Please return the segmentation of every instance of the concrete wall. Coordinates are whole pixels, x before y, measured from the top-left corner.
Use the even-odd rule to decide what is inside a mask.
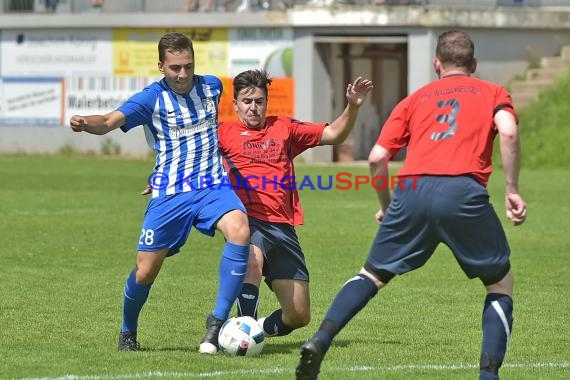
[[[106,147],[119,146],[120,154],[127,157],[140,158],[147,157],[153,153],[146,143],[143,127],[135,128],[126,133],[119,130],[115,130],[104,136],[97,136],[84,133],[73,133],[69,127],[30,127],[20,126],[16,127],[0,126],[0,153],[51,154],[71,150],[79,152],[102,154]]]
[[[332,74],[330,70],[331,52],[326,46],[318,46],[314,39],[314,34],[309,30],[298,30],[295,35],[294,58],[293,70],[295,79],[295,103],[296,117],[300,120],[323,122],[331,121],[331,115],[333,115],[333,87]],[[332,157],[332,147],[324,146],[306,151],[302,158],[308,161],[330,161]]]

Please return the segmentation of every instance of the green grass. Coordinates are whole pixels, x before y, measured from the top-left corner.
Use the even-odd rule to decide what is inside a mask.
[[[532,169],[556,168],[561,169],[568,168],[570,160],[570,149],[565,148],[570,145],[570,134],[568,130],[568,121],[570,117],[570,109],[567,105],[570,94],[570,74],[562,77],[551,87],[540,93],[538,99],[527,106],[516,110],[519,117],[519,132],[522,146],[521,167]],[[499,141],[496,137],[493,158],[494,164],[498,167],[502,166],[499,151]]]
[[[2,245],[0,256],[0,378],[130,379],[141,378],[292,379],[300,344],[315,331],[339,287],[361,267],[377,227],[372,219],[378,205],[371,189],[344,191],[301,191],[306,223],[298,231],[311,273],[313,322],[285,337],[268,340],[261,358],[231,358],[220,355],[212,357],[199,355],[195,350],[204,330],[204,319],[213,306],[217,280],[217,266],[223,238],[207,238],[194,230],[182,252],[167,260],[141,316],[138,336],[144,350],[136,353],[119,353],[116,348],[121,319],[122,288],[135,259],[136,243],[147,200],[139,195],[152,168],[152,162],[68,156],[46,157],[0,156],[0,233]],[[442,246],[424,268],[394,280],[340,333],[323,364],[321,379],[476,379],[480,340],[480,319],[484,290],[477,280],[468,281],[460,271],[448,249]],[[516,228],[504,223],[512,248],[512,264],[516,279],[514,332],[502,374],[505,379],[566,379],[570,377],[569,272],[568,260],[570,207],[567,201],[570,171],[561,169],[522,170],[521,187],[530,209],[527,224]],[[328,175],[344,170],[356,174],[367,174],[366,167],[298,167],[298,175]],[[497,211],[504,221],[502,172],[494,173],[489,188]],[[278,305],[266,287],[262,288],[261,315],[274,311]]]
[[[568,120],[570,116],[570,110],[567,105],[570,94],[570,76],[565,76],[556,85],[540,94],[539,99],[519,112],[520,123],[519,127],[523,151],[522,162],[523,167],[532,168],[541,168],[545,167],[556,168],[567,168],[570,157],[570,150],[566,148],[570,143],[570,134],[568,130]]]

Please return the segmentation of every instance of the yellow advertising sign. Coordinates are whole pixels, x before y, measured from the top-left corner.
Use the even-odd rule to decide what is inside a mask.
[[[158,75],[158,52],[157,48],[159,39],[167,32],[177,32],[187,35],[193,42],[196,67],[195,74],[209,74],[217,76],[229,76],[228,57],[228,28],[175,28],[166,29],[154,28],[146,29],[113,29],[113,74],[119,76],[134,76],[141,77]]]

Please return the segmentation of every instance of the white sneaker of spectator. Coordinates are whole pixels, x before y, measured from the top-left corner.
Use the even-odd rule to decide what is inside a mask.
[[[251,11],[250,0],[242,0],[242,3],[236,8],[236,12],[240,13],[242,12]]]

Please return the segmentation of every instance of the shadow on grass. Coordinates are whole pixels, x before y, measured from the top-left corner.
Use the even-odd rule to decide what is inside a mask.
[[[280,337],[274,338],[266,338],[266,343],[263,351],[263,355],[275,355],[295,353],[299,352],[300,347],[306,341],[290,342],[280,342]],[[155,347],[141,346],[138,351],[143,352],[169,352],[192,353],[197,353],[198,347]],[[352,345],[357,345],[363,343],[358,339],[349,340],[345,339],[333,340],[333,346],[337,348],[346,348]],[[400,345],[404,343],[396,340],[385,340],[383,341],[379,341],[379,344],[390,345]]]
[[[294,353],[298,353],[302,344],[306,341],[299,341],[295,343],[288,342],[290,343],[279,342],[279,338],[269,338],[266,340],[266,344],[263,350],[263,355],[273,355]],[[335,340],[333,344],[337,347],[346,347],[355,342],[348,340],[342,340]]]
[[[291,343],[279,342],[279,338],[269,338],[266,340],[266,344],[263,351],[263,355],[298,353],[302,344],[306,341],[299,341],[295,343]],[[333,346],[337,348],[346,348],[352,345],[357,345],[365,343],[360,339],[339,339],[333,341]],[[383,345],[401,345],[405,343],[398,340],[382,340],[377,343]]]

